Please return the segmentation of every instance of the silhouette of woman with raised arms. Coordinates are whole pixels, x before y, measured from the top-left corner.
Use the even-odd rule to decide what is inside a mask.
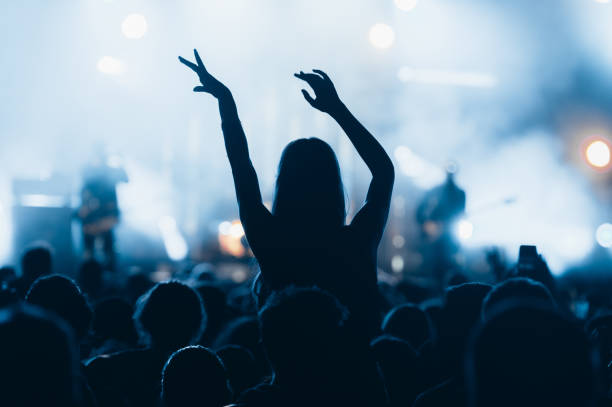
[[[315,285],[332,293],[350,309],[352,322],[369,337],[376,333],[379,323],[376,258],[378,246],[387,220],[394,179],[394,168],[391,160],[382,147],[341,101],[331,80],[324,71],[316,70],[311,73],[298,72],[295,77],[304,81],[314,90],[315,99],[303,88],[303,96],[311,106],[330,115],[342,128],[372,173],[372,178],[365,203],[349,225],[345,225],[345,198],[338,162],[332,148],[326,143],[318,138],[299,139],[289,143],[282,153],[278,171],[274,200],[271,213],[263,204],[256,173],[250,158],[245,134],[239,119],[235,102],[229,89],[206,70],[198,54],[194,49],[196,64],[179,57],[180,61],[196,72],[201,83],[193,91],[209,93],[218,100],[225,145],[232,171],[239,206],[240,218],[250,245],[261,269],[260,280],[266,291],[281,289],[289,285],[310,286]]]

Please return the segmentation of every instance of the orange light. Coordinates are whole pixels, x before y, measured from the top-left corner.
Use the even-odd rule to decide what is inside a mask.
[[[246,250],[241,240],[244,235],[244,230],[239,220],[235,220],[230,223],[228,222],[223,222],[219,227],[218,239],[221,251],[226,254],[236,257],[242,257],[246,254]]]

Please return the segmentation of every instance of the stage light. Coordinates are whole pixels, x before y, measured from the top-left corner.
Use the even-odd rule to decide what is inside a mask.
[[[129,14],[124,20],[121,27],[123,34],[126,38],[133,39],[139,39],[143,37],[146,33],[148,27],[146,19],[143,15],[139,14]]]
[[[98,61],[97,65],[97,69],[101,72],[105,74],[112,75],[117,75],[121,74],[124,70],[123,63],[119,60],[113,57],[108,56],[104,56]]]
[[[587,162],[592,166],[600,169],[606,167],[610,164],[611,155],[610,151],[610,147],[608,143],[602,139],[598,139],[589,143],[585,150],[585,154]]]
[[[395,34],[393,30],[389,25],[382,23],[377,23],[370,28],[369,33],[369,41],[374,47],[382,49],[386,49],[392,46],[394,42],[395,38]]]
[[[603,247],[608,248],[612,247],[612,224],[608,223],[604,223],[597,228],[596,233],[596,239],[599,245]]]
[[[456,235],[459,240],[464,241],[469,239],[472,237],[474,228],[472,223],[468,220],[462,219],[457,223],[455,227],[455,231]]]
[[[397,255],[392,257],[391,261],[391,265],[392,271],[398,273],[402,271],[403,271],[404,265],[404,260],[402,256]]]
[[[19,202],[21,206],[28,207],[58,208],[66,207],[68,205],[67,198],[63,196],[54,195],[38,194],[26,194],[19,197]]]
[[[397,8],[403,11],[410,11],[415,8],[418,3],[418,0],[394,0],[394,2]]]

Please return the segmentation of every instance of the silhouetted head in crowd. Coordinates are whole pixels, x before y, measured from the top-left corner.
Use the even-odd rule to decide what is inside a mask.
[[[0,267],[0,308],[14,304],[18,302],[20,298],[14,285],[17,278],[16,273],[14,268],[8,266]]]
[[[191,279],[196,282],[211,282],[216,280],[216,277],[214,268],[211,264],[207,263],[199,263],[194,266],[190,273]]]
[[[543,308],[529,305],[515,306],[508,309],[501,309],[487,320],[473,338],[467,355],[466,368],[467,387],[471,406],[475,407],[536,406],[574,407],[579,406],[584,407],[593,405],[597,381],[594,375],[593,356],[585,334],[576,322],[566,319],[548,307]]]
[[[331,363],[335,352],[341,346],[344,324],[348,316],[348,311],[334,296],[316,288],[300,288],[292,287],[282,291],[272,294],[265,305],[259,313],[259,317],[263,344],[269,360],[277,375],[281,376],[281,380],[298,381],[300,377],[311,380],[330,372],[325,370],[327,365]]]
[[[40,244],[27,249],[23,254],[21,260],[21,276],[22,278],[31,282],[40,277],[51,274],[52,270],[52,251],[48,245]]]
[[[542,302],[543,307],[545,305],[555,308],[555,302],[549,290],[543,284],[527,278],[511,278],[497,285],[488,293],[483,302],[482,311],[482,319],[487,320],[497,307],[505,307],[513,303],[518,303],[526,301],[533,302]]]
[[[227,345],[217,350],[217,354],[225,366],[229,382],[234,395],[237,396],[246,390],[258,384],[259,380],[257,366],[254,355],[247,349],[243,347],[235,345]]]
[[[144,271],[137,268],[133,268],[130,272],[127,279],[126,286],[127,295],[129,300],[134,303],[143,295],[152,288],[156,284],[150,279],[150,274]]]
[[[224,365],[215,353],[206,348],[199,346],[190,346],[179,350],[172,354],[165,365],[162,372],[162,388],[161,399],[164,407],[221,407],[230,403],[232,396],[228,385],[227,376]]]
[[[241,316],[229,322],[220,333],[215,342],[215,349],[230,344],[234,344],[242,346],[252,351],[260,341],[260,333],[258,319],[253,316]]]
[[[100,340],[112,340],[134,346],[138,343],[138,336],[132,316],[133,314],[133,307],[126,301],[120,298],[110,298],[101,301],[95,305],[94,310],[92,327],[94,335]]]
[[[25,299],[29,303],[38,306],[57,315],[66,321],[73,328],[76,339],[80,341],[88,333],[92,317],[92,311],[84,295],[74,281],[64,276],[58,275],[51,275],[49,276],[40,278],[33,283],[28,292]]]
[[[432,330],[433,341],[436,342],[440,328],[442,317],[443,304],[440,298],[433,298],[426,301],[422,302],[420,306],[427,315],[430,321]]]
[[[463,284],[469,282],[468,278],[464,275],[461,273],[455,273],[449,278],[448,282],[448,286],[455,286]]]
[[[4,406],[78,406],[81,398],[77,378],[79,374],[78,359],[71,331],[65,322],[54,316],[32,306],[24,305],[0,309],[0,365],[3,373],[0,382],[0,404]]]
[[[275,195],[272,210],[273,214],[292,224],[298,223],[303,226],[322,225],[330,227],[344,225],[346,213],[344,191],[338,162],[335,154],[330,146],[325,142],[316,138],[296,140],[288,144],[283,151],[279,165]]]
[[[202,337],[202,344],[209,345],[218,334],[222,326],[225,322],[227,306],[226,307],[227,300],[225,292],[220,288],[212,283],[204,282],[200,282],[194,287],[201,297],[207,318],[207,323],[206,328]]]
[[[248,350],[254,355],[257,365],[258,374],[269,374],[270,369],[266,355],[261,342],[260,325],[257,317],[251,316],[242,316],[228,322],[219,333],[214,343],[214,348],[217,349],[227,345],[237,345],[243,347]]]
[[[92,297],[98,296],[102,288],[103,282],[103,269],[101,264],[93,258],[82,263],[79,269],[77,280],[82,290],[87,294]]]
[[[421,390],[421,384],[418,354],[407,341],[394,337],[385,335],[377,338],[372,342],[371,346],[383,376],[385,384],[389,397],[392,406],[411,406],[417,396]]]
[[[201,300],[197,292],[183,283],[175,281],[171,281],[157,284],[139,299],[134,314],[134,319],[143,339],[148,340],[153,348],[163,352],[172,351],[191,344],[198,340],[205,326],[205,314]]]
[[[443,374],[453,376],[462,373],[465,345],[472,330],[480,320],[483,300],[492,288],[491,285],[479,283],[468,283],[446,289],[439,330],[439,341],[442,361],[445,365]]]
[[[414,304],[404,304],[396,307],[389,312],[384,319],[382,325],[382,329],[384,333],[407,341],[414,349],[418,349],[427,341],[431,339],[431,323],[426,313]]]
[[[17,276],[16,272],[14,268],[10,266],[3,266],[1,267],[0,268],[0,285],[13,282],[17,277]]]

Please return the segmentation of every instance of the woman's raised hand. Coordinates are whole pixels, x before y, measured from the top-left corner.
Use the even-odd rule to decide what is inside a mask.
[[[310,105],[319,110],[327,113],[331,113],[337,110],[342,104],[333,83],[327,74],[321,70],[313,69],[313,73],[304,73],[302,70],[298,73],[294,74],[294,76],[308,83],[315,93],[315,99],[304,89],[301,90],[306,100]]]
[[[203,92],[208,93],[217,98],[218,98],[229,92],[227,87],[208,72],[205,67],[196,49],[194,49],[195,60],[196,60],[197,65],[184,58],[179,56],[179,61],[191,69],[198,75],[201,85],[194,88],[194,92]]]

